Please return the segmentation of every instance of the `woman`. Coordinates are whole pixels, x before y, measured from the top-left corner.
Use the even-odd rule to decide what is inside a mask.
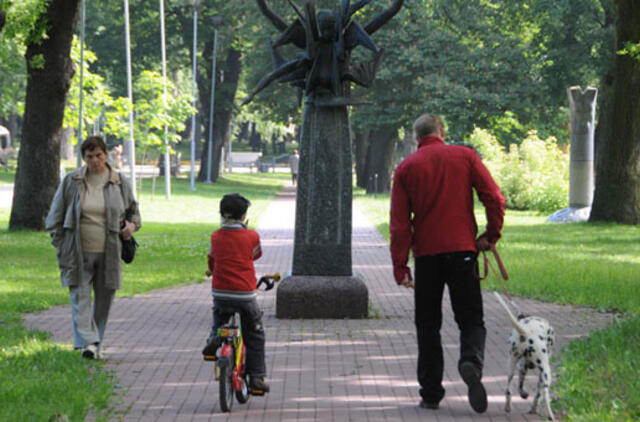
[[[66,175],[57,190],[46,220],[46,227],[52,237],[52,243],[57,249],[62,285],[69,288],[72,316],[74,349],[82,349],[82,357],[90,359],[99,358],[101,345],[110,309],[116,290],[121,287],[121,257],[122,239],[129,239],[134,231],[140,228],[141,222],[137,204],[128,182],[107,163],[108,154],[104,140],[98,136],[91,136],[82,143],[81,152],[86,165]],[[90,302],[92,288],[94,293],[94,303]]]

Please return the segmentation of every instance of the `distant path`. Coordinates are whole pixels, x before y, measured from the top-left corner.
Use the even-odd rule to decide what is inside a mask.
[[[445,298],[442,337],[445,353],[445,397],[438,411],[419,409],[416,376],[416,343],[411,292],[394,285],[387,243],[356,208],[354,214],[353,255],[354,269],[368,284],[372,318],[365,320],[279,320],[275,318],[275,290],[259,294],[267,337],[267,366],[272,392],[265,397],[252,397],[247,405],[235,404],[232,415],[221,414],[218,402],[218,386],[214,380],[213,364],[204,362],[200,355],[211,320],[210,286],[206,283],[186,285],[128,298],[116,298],[106,337],[107,368],[115,372],[118,379],[118,394],[110,420],[153,421],[206,421],[210,420],[261,421],[536,421],[541,419],[527,414],[531,402],[515,396],[511,415],[503,413],[507,363],[507,340],[510,329],[504,312],[489,293],[484,298],[487,332],[485,382],[489,397],[489,410],[483,415],[474,414],[467,403],[466,388],[457,374],[458,334],[447,298]],[[293,189],[288,187],[267,208],[259,221],[264,255],[257,263],[258,274],[276,271],[286,272],[291,266],[295,196]],[[526,313],[547,317],[555,327],[559,347],[609,324],[614,315],[579,307],[554,305],[531,300],[517,300]],[[54,340],[69,344],[71,324],[69,307],[52,308],[38,315],[27,314],[24,321],[29,328],[51,332]],[[533,389],[533,377],[529,377],[528,387]]]

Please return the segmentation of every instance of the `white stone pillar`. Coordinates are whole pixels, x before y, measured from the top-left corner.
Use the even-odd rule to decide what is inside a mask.
[[[593,201],[594,183],[594,146],[595,124],[595,112],[597,93],[597,88],[588,87],[584,90],[575,86],[568,89],[568,94],[571,114],[570,163],[569,206],[577,208],[590,207]]]

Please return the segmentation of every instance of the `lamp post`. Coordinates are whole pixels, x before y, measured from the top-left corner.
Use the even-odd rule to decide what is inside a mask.
[[[131,55],[130,44],[129,6],[128,0],[124,0],[125,26],[126,59],[127,67],[127,85],[129,104],[129,132],[128,155],[128,159],[130,170],[131,185],[134,198],[136,195],[136,185],[135,162],[134,124],[134,112],[133,108],[132,87]]]
[[[211,183],[212,164],[213,136],[214,101],[215,97],[216,66],[217,35],[218,28],[222,23],[222,16],[216,14],[212,16],[212,21],[214,29],[214,33],[212,61],[211,93],[209,127],[208,147],[207,166],[207,175],[206,182]]]
[[[167,113],[167,91],[166,84],[167,80],[166,71],[166,53],[165,30],[164,7],[164,0],[160,0],[161,37],[162,65],[163,87],[163,98],[164,112]],[[164,129],[164,143],[165,147],[164,158],[165,192],[166,199],[170,199],[171,195],[171,188],[170,184],[171,170],[170,156],[168,138],[168,128],[165,122]]]
[[[79,113],[77,149],[77,166],[79,169],[82,165],[82,161],[81,146],[83,134],[83,90],[84,56],[85,28],[86,5],[85,0],[82,0],[81,9],[81,14],[80,59],[80,78],[79,101]]]
[[[193,75],[192,86],[192,104],[195,111],[196,109],[196,84],[197,62],[197,23],[199,0],[194,0],[193,3],[194,10],[193,25],[193,44],[192,71]],[[196,142],[195,138],[196,136],[196,113],[192,114],[191,125],[191,157],[190,180],[190,190],[195,191],[195,164]]]

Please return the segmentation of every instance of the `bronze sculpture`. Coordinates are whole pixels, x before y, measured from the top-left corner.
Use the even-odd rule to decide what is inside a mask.
[[[316,12],[314,1],[306,1],[304,11],[292,0],[288,0],[298,16],[294,22],[288,25],[267,6],[264,0],[257,0],[260,10],[282,33],[271,45],[271,53],[274,66],[274,70],[262,78],[252,93],[243,101],[243,105],[248,103],[263,89],[275,80],[282,82],[289,82],[300,89],[305,95],[316,94],[313,99],[320,105],[345,105],[358,103],[348,98],[348,81],[367,87],[372,83],[384,49],[379,49],[369,36],[381,27],[399,11],[405,0],[395,0],[391,6],[377,16],[368,24],[362,27],[351,17],[372,0],[360,0],[352,6],[349,0],[343,0],[340,8],[336,11],[322,9]],[[373,51],[370,61],[355,64],[351,62],[351,51],[359,45]],[[277,48],[290,43],[304,50],[293,59],[286,61],[279,53]]]
[[[363,281],[353,276],[351,261],[352,211],[352,177],[350,127],[348,105],[360,103],[349,96],[351,82],[367,87],[373,82],[383,52],[369,36],[390,20],[402,7],[404,0],[396,0],[368,24],[361,26],[353,20],[354,14],[372,0],[360,0],[351,5],[350,0],[342,0],[339,9],[335,11],[323,9],[316,12],[314,1],[307,0],[302,10],[293,0],[288,0],[298,16],[294,22],[288,25],[267,6],[265,0],[256,0],[261,11],[281,33],[270,46],[274,70],[262,78],[251,94],[242,103],[249,103],[260,91],[274,81],[287,82],[298,88],[300,97],[305,96],[299,143],[300,157],[296,198],[296,213],[293,257],[291,275],[281,282],[276,296],[276,317],[281,318],[366,318],[368,311],[368,290]],[[351,53],[359,45],[371,51],[371,57],[362,63],[351,63]],[[277,49],[289,43],[302,50],[293,60],[285,61]]]

